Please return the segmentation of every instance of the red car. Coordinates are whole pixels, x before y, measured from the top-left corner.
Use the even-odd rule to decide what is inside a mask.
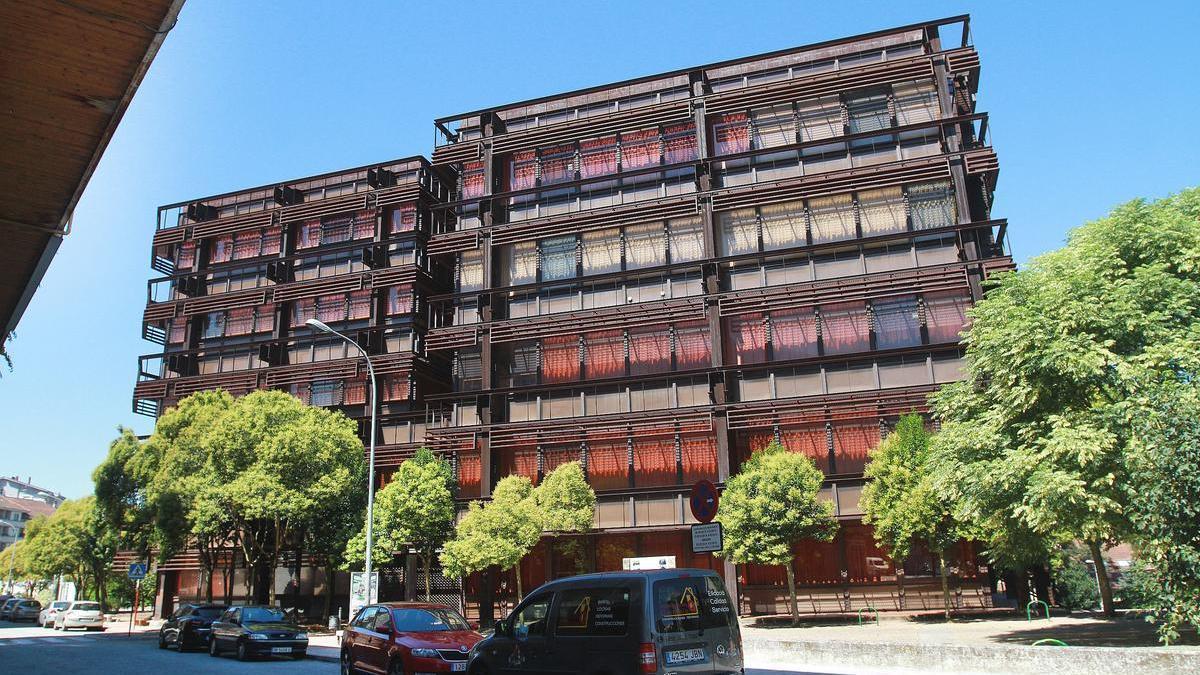
[[[343,632],[340,661],[342,674],[369,673],[392,675],[421,673],[466,672],[469,651],[482,638],[458,612],[443,605],[419,603],[382,603],[365,606]]]

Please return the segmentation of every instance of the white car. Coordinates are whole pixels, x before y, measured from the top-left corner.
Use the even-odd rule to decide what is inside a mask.
[[[45,628],[50,628],[53,624],[56,616],[60,611],[69,608],[71,601],[56,601],[43,608],[39,615],[38,620],[39,625]]]
[[[65,609],[59,611],[54,618],[54,630],[67,630],[73,628],[82,628],[86,630],[104,630],[104,617],[99,603],[91,601],[74,601]]]

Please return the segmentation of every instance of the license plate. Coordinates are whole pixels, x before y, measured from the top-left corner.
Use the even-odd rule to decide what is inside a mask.
[[[699,648],[676,650],[665,652],[664,657],[667,664],[672,665],[697,662],[705,660],[705,653],[703,649]]]
[[[291,647],[274,647],[270,649],[272,654],[286,654],[291,653],[292,649]]]
[[[465,662],[456,662],[451,664],[451,672],[466,672],[467,663]]]

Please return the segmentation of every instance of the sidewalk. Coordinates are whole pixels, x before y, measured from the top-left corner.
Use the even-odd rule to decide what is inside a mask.
[[[340,649],[340,630],[337,634],[310,634],[309,638],[308,657],[315,660],[332,662],[336,663],[339,661]]]

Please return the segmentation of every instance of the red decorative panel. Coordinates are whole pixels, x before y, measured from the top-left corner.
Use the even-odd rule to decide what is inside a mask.
[[[281,252],[282,236],[282,232],[280,227],[274,227],[263,230],[261,255],[277,255]]]
[[[812,459],[823,473],[828,474],[830,469],[826,430],[823,425],[781,430],[781,441],[789,451],[805,455]]]
[[[761,314],[750,314],[733,317],[727,320],[729,348],[730,349],[729,362],[737,365],[759,363],[766,361],[765,329]]]
[[[389,233],[397,233],[411,231],[415,229],[417,217],[417,208],[415,202],[407,202],[399,205],[390,211],[389,216]]]
[[[634,439],[634,484],[638,487],[677,485],[674,442],[673,438],[664,438],[660,439]]]
[[[555,469],[564,464],[581,459],[581,448],[577,445],[564,447],[546,448],[543,451],[543,471],[544,475],[548,475]]]
[[[971,305],[969,297],[958,293],[932,293],[924,295],[926,318],[930,343],[958,341],[958,335],[967,325],[966,311]]]
[[[513,191],[530,189],[536,186],[536,152],[532,150],[514,152],[510,165],[509,190]]]
[[[302,298],[295,301],[292,308],[292,316],[291,327],[297,327],[304,326],[306,321],[312,318],[316,318],[317,312],[316,308],[317,304],[316,298]]]
[[[629,332],[630,346],[630,374],[635,375],[642,375],[669,371],[671,364],[670,335],[667,330],[659,329],[634,329]]]
[[[716,438],[710,436],[690,436],[681,439],[681,447],[683,474],[683,481],[685,485],[690,484],[702,479],[716,481],[718,477],[717,448]]]
[[[715,155],[726,155],[748,151],[750,147],[750,139],[747,114],[743,113],[734,113],[721,116],[714,125]]]
[[[536,481],[537,475],[537,453],[535,447],[526,447],[524,448],[517,448],[504,454],[500,462],[500,478],[510,475],[518,475],[527,477],[532,481]]]
[[[701,321],[676,324],[676,361],[678,369],[683,370],[699,368],[706,368],[711,366],[711,337],[707,322]]]
[[[479,452],[460,452],[457,457],[459,497],[468,498],[478,498],[481,493],[481,461]]]
[[[811,309],[800,310],[776,311],[771,313],[772,338],[774,358],[778,360],[795,359],[818,355],[815,313]]]
[[[574,336],[557,337],[547,338],[543,341],[542,352],[542,375],[543,381],[548,383],[574,381],[580,379],[580,371],[578,338]]]
[[[588,480],[594,490],[605,490],[624,489],[629,487],[628,479],[627,446],[624,442],[603,444],[597,443],[589,443],[588,450]]]
[[[228,311],[225,328],[225,336],[244,335],[253,332],[255,307],[245,307],[243,308],[235,308]]]
[[[850,583],[877,583],[894,580],[895,569],[892,561],[883,550],[876,544],[870,526],[850,523],[842,523],[840,537],[846,541],[846,559]]]
[[[622,169],[627,170],[642,168],[659,164],[660,148],[660,141],[657,129],[648,129],[639,131],[621,134],[621,153]]]
[[[176,265],[177,269],[189,269],[193,268],[195,264],[196,244],[194,241],[185,241],[179,245],[178,257]]]
[[[232,259],[233,249],[233,235],[222,235],[212,239],[210,246],[210,263],[219,263],[226,262]]]
[[[841,303],[821,307],[822,337],[826,354],[835,354],[868,351],[870,342],[865,303]]]
[[[388,288],[387,304],[387,313],[392,316],[412,313],[413,309],[413,300],[412,285],[402,285],[392,286]]]
[[[371,290],[362,290],[353,292],[349,294],[349,313],[348,318],[352,320],[361,319],[369,319],[371,311]]]
[[[879,429],[878,424],[857,424],[835,425],[833,429],[834,453],[836,471],[840,474],[861,472],[865,466],[871,449],[879,444]]]
[[[586,371],[588,379],[613,377],[624,375],[625,371],[624,340],[622,330],[593,332],[585,335],[585,359]]]
[[[319,218],[303,221],[296,226],[296,232],[297,236],[295,246],[296,249],[307,249],[319,246],[321,241],[321,222]]]
[[[666,163],[671,164],[695,161],[697,155],[697,141],[695,131],[695,124],[690,122],[665,127],[664,132],[664,158]]]
[[[344,404],[349,405],[361,405],[366,403],[367,393],[367,384],[365,378],[361,379],[352,379],[344,381]]]
[[[581,149],[581,178],[589,178],[612,174],[617,171],[617,140],[615,135],[601,138],[582,141],[580,145]]]
[[[407,375],[401,373],[383,376],[383,390],[381,394],[381,399],[385,401],[401,401],[408,400],[410,395],[410,384]]]
[[[462,199],[473,199],[481,197],[485,194],[484,164],[482,161],[464,162],[462,176]]]
[[[796,583],[800,585],[828,585],[841,583],[841,566],[837,540],[831,542],[821,542],[810,540],[804,540],[796,544],[793,548],[795,556],[794,563]]]

